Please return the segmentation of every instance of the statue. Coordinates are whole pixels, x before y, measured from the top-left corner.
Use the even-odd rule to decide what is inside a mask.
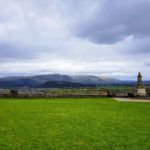
[[[137,96],[140,97],[145,97],[146,95],[146,90],[143,83],[142,78],[142,76],[140,72],[139,73],[137,77]]]
[[[138,80],[137,83],[137,87],[144,87],[144,85],[142,81],[142,76],[140,72],[139,73],[137,79]]]

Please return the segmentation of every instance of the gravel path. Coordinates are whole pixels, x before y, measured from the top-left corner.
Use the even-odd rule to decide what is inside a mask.
[[[131,102],[150,102],[150,99],[140,99],[126,98],[112,98],[118,101]]]

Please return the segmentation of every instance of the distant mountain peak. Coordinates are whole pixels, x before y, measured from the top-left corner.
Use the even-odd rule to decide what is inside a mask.
[[[86,85],[105,85],[120,84],[124,83],[123,81],[116,79],[103,76],[97,77],[99,76],[89,75],[69,75],[53,74],[50,74],[46,75],[40,75],[24,77],[12,77],[0,78],[0,88],[7,88],[22,87],[26,86],[27,87],[41,87],[41,85],[52,86],[49,84],[53,84],[55,86],[53,87],[61,86],[65,85],[66,87],[68,83],[68,86],[76,86],[76,85],[73,84],[77,84],[77,86],[81,86]]]

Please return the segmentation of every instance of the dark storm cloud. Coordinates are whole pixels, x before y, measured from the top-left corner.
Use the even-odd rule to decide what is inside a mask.
[[[89,39],[90,40],[100,44],[112,44],[124,39],[126,37],[132,35],[138,38],[148,36],[150,36],[150,29],[149,31],[150,23],[150,1],[148,0],[128,0],[124,1],[116,0],[100,0],[98,1],[97,2],[97,8],[93,10],[92,15],[88,15],[91,17],[88,17],[84,18],[78,22],[76,22],[75,31],[78,36]],[[87,8],[82,8],[85,9]]]

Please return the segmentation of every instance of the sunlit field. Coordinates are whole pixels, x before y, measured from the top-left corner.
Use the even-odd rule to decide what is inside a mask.
[[[36,100],[22,99],[6,99],[0,100],[0,149],[3,150],[7,149],[22,150],[28,150],[39,149],[43,150],[47,149],[52,150],[150,150],[150,103],[144,103],[118,102],[112,99],[104,98],[91,98],[73,99],[67,98],[65,99],[40,99]]]

